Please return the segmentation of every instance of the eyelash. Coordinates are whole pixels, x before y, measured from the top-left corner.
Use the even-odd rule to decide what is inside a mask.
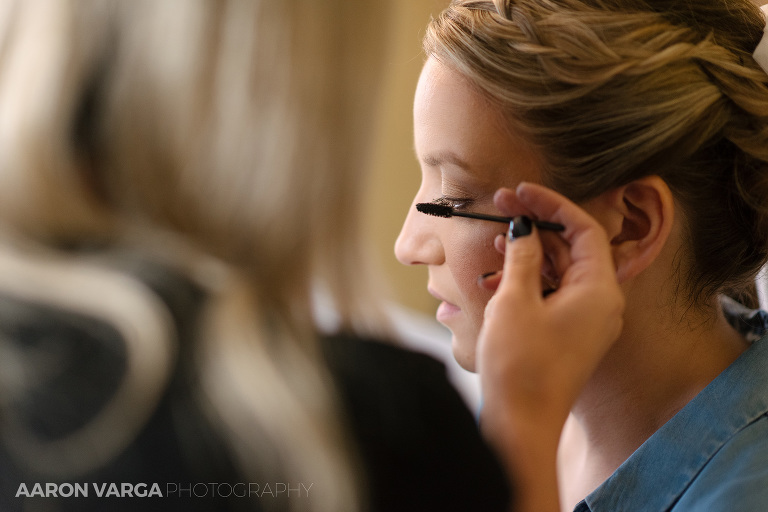
[[[458,198],[448,197],[444,195],[433,200],[432,203],[452,207],[453,209],[460,210],[468,207],[472,202],[472,200],[468,198]]]

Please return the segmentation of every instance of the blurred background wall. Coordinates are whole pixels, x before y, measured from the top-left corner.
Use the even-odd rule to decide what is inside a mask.
[[[384,79],[372,155],[372,173],[366,195],[363,224],[372,247],[376,263],[383,274],[379,280],[389,286],[391,295],[402,305],[433,316],[438,302],[426,292],[427,273],[424,267],[406,267],[398,263],[394,256],[394,243],[406,214],[420,183],[420,170],[413,152],[412,106],[414,91],[424,58],[421,49],[421,40],[426,25],[432,15],[436,15],[448,4],[450,0],[390,0],[394,11],[393,32],[384,67]]]

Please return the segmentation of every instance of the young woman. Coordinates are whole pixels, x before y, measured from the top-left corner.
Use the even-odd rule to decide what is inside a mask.
[[[425,40],[427,59],[416,92],[414,108],[415,147],[423,178],[414,203],[437,202],[457,210],[552,220],[566,225],[564,235],[531,227],[536,237],[524,240],[507,262],[528,261],[521,271],[505,266],[501,297],[493,301],[491,321],[480,335],[486,306],[496,287],[504,259],[500,223],[457,217],[445,219],[410,210],[395,248],[401,263],[428,265],[430,292],[441,301],[436,317],[453,331],[454,354],[465,368],[480,371],[487,398],[482,421],[520,479],[521,501],[533,511],[557,507],[535,476],[556,477],[547,464],[556,455],[560,510],[760,510],[768,500],[768,383],[765,370],[768,358],[762,314],[748,311],[725,296],[748,297],[755,276],[768,257],[768,63],[753,55],[763,36],[765,19],[750,1],[657,2],[646,0],[457,0],[429,26]],[[527,184],[513,192],[520,182],[538,182],[571,198],[602,227],[610,258],[585,257],[590,245],[601,251],[601,240],[579,209],[561,196]],[[511,401],[530,413],[511,416],[498,407]],[[618,296],[605,273],[595,271],[596,262],[608,269],[621,288]],[[570,294],[593,278],[593,293]],[[532,443],[530,434],[538,427],[542,444]],[[519,359],[526,350],[541,358]],[[611,319],[626,306],[620,323]],[[544,392],[559,387],[563,394]]]

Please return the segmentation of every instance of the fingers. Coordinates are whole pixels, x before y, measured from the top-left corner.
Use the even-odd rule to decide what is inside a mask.
[[[516,191],[505,189],[498,191],[494,199],[496,206],[506,215],[511,217],[525,212],[533,218],[563,224],[566,231],[556,233],[539,230],[520,219],[513,241],[504,241],[505,262],[502,277],[495,273],[485,279],[498,285],[498,289],[489,302],[477,346],[477,364],[485,399],[484,422],[513,420],[542,426],[555,425],[558,432],[582,390],[609,349],[622,332],[624,299],[616,277],[609,240],[602,226],[585,211],[560,194],[537,185],[521,184]],[[541,274],[545,259],[561,279],[559,289],[546,298],[542,298]],[[500,427],[498,435],[503,438],[508,429]],[[578,332],[576,338],[567,334]]]
[[[491,291],[496,291],[500,284],[503,273],[500,269],[499,271],[491,272],[479,276],[478,281],[478,286],[486,290]],[[498,238],[506,239],[506,236],[500,235],[499,234]]]
[[[550,292],[557,287],[557,283],[562,272],[568,265],[569,246],[556,232],[537,230],[536,236],[543,250],[536,252],[541,254],[533,259],[524,256],[527,251],[528,242],[518,244],[519,248],[513,257],[517,263],[506,259],[510,236],[498,235],[494,241],[494,246],[499,253],[505,256],[506,268],[516,267],[516,272],[508,275],[508,282],[516,282],[516,288],[520,289],[520,284],[515,281],[519,275],[528,280],[529,286],[523,286],[521,293],[528,296],[533,292]],[[516,232],[518,239],[529,235],[533,229],[528,219],[533,213],[518,200],[514,191],[510,189],[501,189],[496,195],[495,202],[500,211],[517,220],[511,224],[510,229]],[[480,287],[490,291],[496,291],[501,284],[503,271],[481,275],[477,281]],[[538,286],[531,287],[535,276],[539,276]],[[521,217],[520,213],[529,214]],[[537,248],[532,244],[533,251]]]
[[[479,281],[481,287],[490,290],[500,290],[506,293],[515,293],[527,299],[542,296],[542,279],[549,284],[543,287],[547,292],[561,284],[590,281],[598,282],[616,277],[612,255],[605,231],[599,223],[580,207],[562,195],[548,188],[530,183],[521,183],[516,190],[501,189],[494,195],[494,203],[501,212],[516,219],[517,237],[513,243],[500,236],[495,241],[495,248],[506,255],[503,275],[484,276]],[[565,231],[559,233],[537,230],[520,216],[521,211],[536,219],[559,223],[566,227]]]
[[[605,273],[615,273],[614,265],[606,233],[600,224],[581,208],[557,192],[539,185],[530,183],[521,183],[514,193],[518,201],[523,204],[539,218],[563,224],[567,227],[561,236],[570,247],[568,261],[569,278],[594,279],[596,274],[601,276]],[[500,193],[502,198],[511,191]]]
[[[525,216],[517,216],[510,224],[510,229],[506,243],[504,269],[499,288],[507,293],[516,295],[525,300],[529,300],[534,297],[541,298],[541,275],[543,252],[538,231],[529,217]]]
[[[599,228],[599,224],[584,210],[564,196],[552,190],[537,184],[523,182],[517,187],[515,194],[520,202],[525,205],[536,215],[540,218],[563,224],[566,228],[562,235],[564,239],[573,245],[577,238],[584,235],[587,231],[591,237],[595,228]],[[507,190],[498,192],[502,197],[511,191]]]
[[[557,283],[561,274],[560,270],[567,267],[569,248],[567,243],[556,233],[551,231],[535,229],[535,234],[532,240],[522,240],[534,231],[529,220],[530,216],[539,217],[518,199],[515,191],[508,189],[500,189],[493,198],[498,209],[503,213],[517,220],[511,224],[517,235],[515,241],[510,244],[509,237],[498,236],[494,241],[494,245],[498,252],[505,255],[505,273],[507,286],[511,287],[513,283],[518,292],[527,298],[534,296],[541,297],[543,291],[548,293],[557,287]],[[484,276],[480,281],[482,288],[494,291],[498,289],[502,280],[500,275]],[[507,250],[515,250],[514,254],[510,255]]]

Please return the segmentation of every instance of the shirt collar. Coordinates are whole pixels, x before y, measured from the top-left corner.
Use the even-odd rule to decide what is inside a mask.
[[[739,431],[768,411],[768,339],[768,312],[756,310],[748,310],[736,302],[726,298],[721,305],[730,323],[750,341],[759,339],[680,411],[645,442],[602,484],[577,506],[575,510],[589,510],[593,512],[624,510],[637,510],[640,503],[643,510],[667,510],[677,501],[703,467],[722,446]]]

